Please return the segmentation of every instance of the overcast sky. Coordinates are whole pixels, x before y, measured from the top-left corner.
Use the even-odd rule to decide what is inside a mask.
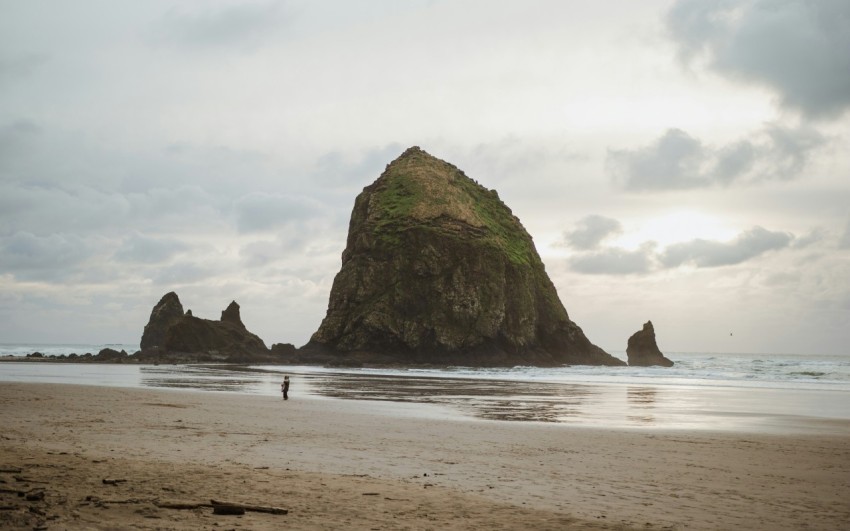
[[[245,325],[267,342],[305,343],[319,326],[337,270],[355,196],[407,147],[417,144],[498,193],[529,230],[569,313],[593,342],[614,353],[625,350],[626,339],[651,318],[663,351],[850,354],[850,2],[842,0],[397,1],[29,1],[4,0],[0,2],[0,342],[138,342],[153,305],[170,290],[197,316],[216,319],[232,299],[240,303]]]

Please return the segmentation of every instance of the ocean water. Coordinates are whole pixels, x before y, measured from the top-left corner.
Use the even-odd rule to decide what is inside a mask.
[[[651,367],[609,367],[575,366],[556,368],[519,367],[508,368],[469,368],[465,367],[388,369],[357,369],[350,372],[374,375],[485,379],[556,383],[678,385],[718,387],[747,387],[782,388],[850,391],[850,352],[846,355],[741,354],[729,353],[699,353],[669,352],[664,354],[676,363],[673,368]],[[0,343],[0,356],[23,356],[35,352],[51,355],[96,353],[105,347],[132,353],[139,349],[138,344],[22,344]],[[627,359],[625,352],[608,351],[613,355],[623,360]],[[309,368],[316,372],[326,371],[338,373],[340,369]],[[272,365],[265,370],[276,370]]]
[[[337,400],[382,401],[406,405],[427,404],[441,409],[445,416],[501,421],[545,422],[594,427],[685,429],[796,432],[850,430],[850,356],[692,353],[665,353],[677,363],[673,368],[605,367],[576,366],[559,368],[520,367],[479,369],[469,368],[347,369],[296,366],[152,365],[115,365],[26,362],[0,363],[0,381],[42,382],[171,389],[195,392],[228,392],[279,397],[282,374],[291,375],[293,400],[303,397]],[[37,350],[45,354],[94,353],[106,346],[131,352],[136,349],[129,345],[0,345],[0,352],[19,356]],[[624,352],[611,352],[624,360]]]

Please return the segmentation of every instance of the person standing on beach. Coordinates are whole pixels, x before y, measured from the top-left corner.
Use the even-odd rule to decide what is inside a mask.
[[[288,375],[284,377],[284,381],[281,385],[282,394],[284,400],[288,400],[288,392],[290,383]]]

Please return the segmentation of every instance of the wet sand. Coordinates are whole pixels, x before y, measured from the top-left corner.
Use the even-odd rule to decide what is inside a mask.
[[[295,397],[286,402],[268,396],[68,385],[2,383],[0,391],[0,527],[90,528],[189,529],[242,527],[252,529],[438,529],[733,529],[842,529],[850,519],[850,439],[845,421],[810,420],[821,427],[817,435],[578,428],[561,424],[477,420],[459,416],[442,417],[444,408],[419,404]],[[215,516],[208,506],[186,511],[161,506],[173,501],[208,504],[210,499],[289,509],[286,516],[252,512],[239,516]],[[102,483],[102,479],[121,479],[115,485]]]

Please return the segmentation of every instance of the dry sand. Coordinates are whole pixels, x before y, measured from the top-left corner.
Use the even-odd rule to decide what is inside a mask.
[[[823,424],[824,435],[636,431],[584,429],[560,425],[439,418],[441,410],[425,406],[295,397],[287,402],[263,396],[61,385],[3,383],[0,392],[0,528],[61,529],[497,529],[846,529],[850,518],[850,439],[846,423]],[[209,503],[211,499],[289,509],[285,516],[248,511],[244,516],[215,516],[208,506],[186,511],[159,506],[169,502]],[[127,480],[105,485],[103,479]]]

